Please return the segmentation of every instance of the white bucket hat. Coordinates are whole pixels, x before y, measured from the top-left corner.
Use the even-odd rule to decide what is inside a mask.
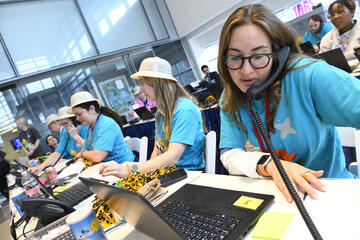
[[[67,113],[72,114],[72,108],[83,103],[95,101],[97,101],[100,106],[101,102],[100,100],[93,97],[90,92],[85,91],[81,91],[83,92],[79,92],[72,95],[70,100],[70,104],[71,104],[70,108],[67,112]]]
[[[49,114],[51,115],[47,116],[46,121],[47,126],[49,129],[49,125],[55,121],[57,120],[57,115],[55,114]]]
[[[140,86],[135,86],[137,87],[134,87],[133,91],[134,95],[136,95],[140,94],[141,90]]]
[[[65,119],[68,118],[75,117],[75,115],[73,114],[69,114],[68,111],[70,108],[69,106],[63,106],[65,107],[61,107],[58,111],[58,115],[57,120]]]
[[[130,77],[139,80],[140,77],[151,77],[155,78],[168,79],[174,81],[178,81],[172,76],[172,72],[171,65],[167,61],[161,58],[157,57],[151,57],[143,60],[141,63],[139,71]]]

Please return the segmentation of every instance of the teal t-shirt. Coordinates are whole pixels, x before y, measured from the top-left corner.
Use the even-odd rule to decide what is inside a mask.
[[[177,167],[182,168],[189,170],[198,170],[204,168],[205,164],[204,155],[204,134],[201,113],[194,103],[190,100],[186,98],[179,98],[177,104],[176,108],[173,114],[171,124],[171,132],[170,143],[182,143],[188,145],[180,158],[176,164]],[[163,124],[163,118],[164,117],[160,116],[159,127],[155,122],[155,139],[159,142],[165,141],[165,133],[162,128]]]
[[[321,29],[318,33],[313,33],[309,30],[306,32],[305,33],[302,40],[302,43],[309,41],[313,44],[311,45],[316,45],[327,33],[333,29],[333,28],[332,24],[328,23],[324,23],[323,27]]]
[[[66,158],[72,158],[71,153],[72,150],[76,152],[80,151],[82,147],[81,145],[77,144],[75,140],[69,135],[65,128],[62,128],[60,134],[60,140],[58,146],[55,150],[55,152],[57,152],[61,154],[64,151],[63,157]],[[80,137],[84,139],[85,136],[88,131],[89,127],[90,126],[87,126],[81,125],[79,133]],[[65,152],[64,150],[65,147]]]
[[[280,103],[274,121],[275,133],[270,133],[271,141],[275,149],[285,155],[294,157],[293,161],[313,170],[324,170],[323,177],[338,178],[355,178],[345,167],[345,159],[338,133],[335,126],[346,126],[360,129],[360,80],[341,70],[327,64],[323,61],[317,61],[309,65],[289,72],[282,80]],[[244,148],[246,137],[243,131],[235,125],[228,113],[221,111],[221,123],[220,148]],[[254,131],[248,108],[244,105],[239,111],[239,117],[248,131],[248,140],[256,147],[261,149]],[[253,108],[258,112],[263,123],[265,122],[265,109],[262,98],[251,102]],[[314,61],[314,59],[302,59],[296,66],[301,66]]]
[[[83,148],[90,150],[101,150],[109,152],[103,162],[115,160],[118,163],[129,162],[133,162],[135,156],[129,148],[127,144],[123,139],[123,134],[119,126],[113,119],[102,114],[100,114],[96,122],[93,130],[91,136],[91,142],[89,142],[89,128],[86,134],[84,143]]]

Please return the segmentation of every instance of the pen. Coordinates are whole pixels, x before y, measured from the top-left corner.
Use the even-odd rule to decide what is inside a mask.
[[[303,202],[305,200],[307,196],[307,192],[305,192],[303,198]]]

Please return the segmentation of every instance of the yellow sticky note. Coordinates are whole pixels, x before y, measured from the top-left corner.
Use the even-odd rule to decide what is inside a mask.
[[[289,213],[283,213],[265,212],[261,217],[255,227],[252,233],[252,238],[260,239],[273,240],[280,240],[284,234],[289,225],[293,218],[294,218],[295,214]]]
[[[264,200],[263,199],[259,199],[245,196],[242,196],[236,200],[233,204],[235,206],[246,208],[250,209],[255,210],[259,207]]]

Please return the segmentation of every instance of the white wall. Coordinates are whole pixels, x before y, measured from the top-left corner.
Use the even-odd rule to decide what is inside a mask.
[[[241,6],[249,4],[260,3],[268,7],[273,11],[276,11],[298,0],[217,0],[165,0],[177,32],[180,38],[185,37],[189,44],[198,66],[205,64],[209,64],[203,55],[204,49],[210,45],[218,41],[222,27],[228,16],[236,9]],[[217,70],[212,67],[211,71]]]
[[[196,29],[207,23],[218,16],[222,14],[228,10],[233,10],[229,12],[231,12],[240,6],[250,4],[259,3],[263,4],[271,9],[271,10],[276,11],[283,7],[287,6],[295,0],[165,0],[179,37],[183,37],[187,35]]]

